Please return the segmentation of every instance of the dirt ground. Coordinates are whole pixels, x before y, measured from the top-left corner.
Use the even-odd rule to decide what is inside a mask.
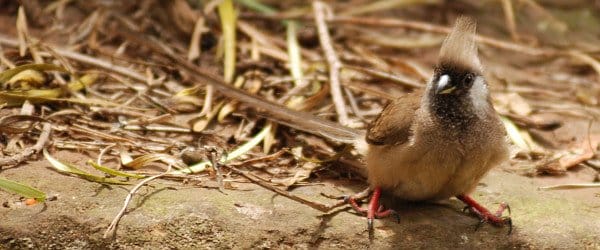
[[[112,238],[103,238],[104,232],[121,208],[131,186],[110,186],[59,173],[40,154],[36,160],[0,169],[1,177],[40,189],[53,198],[42,204],[27,206],[20,197],[0,190],[0,249],[266,249],[270,248],[377,249],[418,248],[451,249],[600,249],[600,189],[540,190],[544,186],[575,183],[594,183],[600,179],[597,156],[595,167],[577,162],[549,176],[538,175],[535,164],[542,166],[543,160],[514,160],[493,170],[483,180],[472,197],[493,210],[503,201],[510,205],[514,230],[483,225],[476,230],[478,219],[463,210],[464,205],[455,199],[432,204],[411,204],[397,203],[391,206],[401,214],[399,224],[392,218],[377,220],[373,236],[368,235],[366,219],[346,206],[326,214],[256,185],[235,174],[228,176],[231,186],[220,192],[214,179],[206,173],[191,181],[157,179],[138,191]],[[83,104],[57,102],[36,104],[35,111],[40,118],[53,115],[54,132],[47,147],[58,160],[82,166],[108,143],[122,144],[111,160],[133,150],[136,156],[167,152],[173,156],[209,137],[224,145],[224,150],[247,141],[265,124],[251,107],[240,106],[221,123],[177,136],[164,132],[116,130],[115,124],[166,124],[179,129],[193,127],[202,121],[194,118],[206,104],[196,95],[192,106],[178,105],[175,95],[201,78],[183,67],[171,67],[177,59],[186,58],[188,42],[197,19],[205,15],[199,7],[173,4],[193,1],[147,1],[25,1],[31,38],[39,38],[51,47],[41,47],[46,64],[65,60],[80,74],[89,70],[106,76],[86,91],[64,91],[67,98],[75,92],[80,96],[95,97],[118,104],[115,109],[102,109],[106,114]],[[575,156],[600,141],[600,123],[588,128],[589,116],[598,115],[598,76],[597,19],[573,39],[581,42],[581,47],[550,47],[573,35],[566,33],[541,39],[540,48],[552,48],[551,59],[536,54],[528,32],[545,22],[522,23],[531,19],[544,21],[547,15],[536,15],[521,20],[522,41],[507,43],[509,35],[504,29],[504,16],[499,5],[482,11],[481,1],[439,1],[443,4],[372,14],[373,18],[421,17],[429,23],[384,29],[361,26],[357,23],[330,22],[334,46],[345,64],[410,76],[408,80],[421,84],[423,75],[428,76],[450,16],[441,14],[464,9],[479,19],[479,34],[502,39],[488,41],[480,49],[484,64],[489,68],[492,97],[512,120],[533,119],[518,126],[546,150],[576,151]],[[292,91],[284,29],[279,20],[258,15],[249,8],[237,6],[244,26],[238,32],[238,75],[247,89],[257,87],[255,95],[266,100],[281,100]],[[368,184],[361,178],[347,178],[345,169],[317,169],[307,174],[307,179],[292,183],[292,194],[329,205],[335,201],[320,194],[339,196],[363,190]],[[364,122],[372,120],[387,98],[410,92],[416,87],[357,71],[342,76],[362,106],[366,119],[355,119]],[[306,79],[314,79],[314,86],[328,78],[326,63],[312,19],[307,17],[298,32],[307,71]],[[206,31],[200,44],[202,56],[196,59],[197,66],[223,70],[217,40],[224,37],[216,9],[206,15]],[[308,137],[297,139],[299,132],[281,126],[272,152],[307,144],[316,157],[332,156],[339,145],[329,145],[321,138]],[[103,67],[62,56],[48,48],[62,48],[113,63],[142,77],[125,80],[110,67]],[[0,0],[0,35],[16,39],[18,3]],[[315,104],[310,113],[326,116],[335,112],[325,87],[301,93]],[[289,154],[280,161],[264,164],[274,169],[263,176],[276,177],[276,170],[293,177],[297,172],[285,164],[296,160]],[[6,42],[0,53],[17,64],[32,62],[31,56],[19,56],[19,47]],[[237,108],[237,103],[216,94],[214,110],[202,115],[210,121],[221,107],[219,101]],[[403,38],[408,37],[418,48],[395,48],[383,38]],[[546,132],[532,125],[555,120],[562,122],[561,129]],[[328,1],[339,14],[352,4]],[[33,128],[24,141],[29,146],[38,135]],[[20,113],[20,104],[10,108],[0,108],[8,114]],[[576,10],[566,9],[564,15],[587,17]],[[12,138],[3,133],[0,137],[0,147]],[[52,80],[42,89],[63,87]],[[260,51],[260,60],[244,60]],[[558,5],[583,1],[554,1]],[[255,146],[253,156],[264,157]],[[523,158],[536,157],[532,149]],[[102,146],[80,148],[95,143]],[[171,114],[168,123],[161,120]],[[525,8],[520,14],[532,13]],[[269,182],[279,189],[280,183]],[[267,1],[275,6],[280,1]],[[128,102],[129,109],[120,110]],[[264,39],[269,43],[255,43]]]
[[[498,170],[492,171],[484,180],[473,197],[493,208],[502,200],[511,205],[515,231],[507,236],[507,228],[495,228],[486,224],[476,231],[477,219],[462,212],[463,205],[457,199],[437,204],[416,204],[396,207],[402,217],[399,224],[392,219],[378,220],[375,225],[374,237],[369,241],[365,219],[345,208],[326,214],[280,196],[253,184],[236,184],[237,190],[227,190],[223,194],[217,190],[162,180],[152,183],[151,187],[143,188],[121,223],[114,239],[102,239],[103,232],[122,205],[128,190],[121,187],[107,187],[60,174],[50,169],[49,163],[42,160],[15,168],[3,170],[4,177],[31,184],[59,198],[44,205],[28,206],[20,205],[18,197],[0,191],[0,201],[4,204],[0,209],[0,244],[6,249],[58,249],[105,248],[109,249],[132,248],[172,249],[179,248],[352,248],[459,248],[566,248],[571,249],[600,248],[600,237],[597,233],[600,229],[600,199],[595,189],[540,191],[539,186],[586,178],[590,175],[584,167],[561,178],[529,178]],[[315,185],[296,188],[293,192],[301,196],[326,202],[332,202],[318,194],[321,192],[337,195],[358,191],[364,186],[361,182],[318,180]],[[64,151],[56,154],[60,158],[82,165],[87,156]]]

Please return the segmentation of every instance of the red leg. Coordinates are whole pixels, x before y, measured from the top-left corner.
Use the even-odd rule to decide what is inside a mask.
[[[356,198],[350,197],[346,199],[348,200],[347,201],[357,212],[366,214],[367,213],[367,209],[361,208],[357,203],[355,199]]]
[[[370,201],[368,205],[367,217],[368,227],[369,231],[371,231],[373,227],[373,219],[375,218],[375,214],[379,208],[379,201],[381,194],[381,188],[379,187],[375,187],[372,194]]]
[[[488,222],[496,226],[502,226],[509,225],[509,235],[512,230],[512,220],[508,217],[502,217],[504,210],[508,209],[510,216],[510,207],[506,203],[502,203],[494,215],[487,209],[481,205],[468,195],[458,195],[457,198],[465,203],[472,212],[473,212],[480,218],[482,223]]]
[[[357,211],[367,215],[368,227],[369,232],[371,232],[373,228],[373,218],[383,218],[391,215],[395,215],[399,221],[398,214],[393,210],[389,209],[385,211],[382,206],[379,205],[379,201],[381,194],[381,187],[375,187],[374,189],[369,203],[367,209],[362,208],[357,204],[355,199],[352,197],[347,198],[348,203]]]

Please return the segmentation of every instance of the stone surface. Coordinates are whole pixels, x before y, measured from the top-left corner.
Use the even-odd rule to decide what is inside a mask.
[[[0,192],[0,232],[0,246],[10,249],[119,248],[269,248],[366,248],[370,246],[377,248],[415,247],[428,248],[600,248],[600,198],[597,189],[587,189],[556,191],[539,191],[540,186],[577,180],[577,172],[562,178],[529,178],[495,169],[485,178],[473,197],[494,210],[502,200],[511,205],[515,231],[507,236],[507,229],[484,225],[478,231],[474,230],[477,219],[461,211],[464,205],[455,199],[437,204],[413,204],[397,207],[402,219],[399,224],[392,219],[376,220],[374,236],[370,240],[366,230],[366,220],[356,215],[347,207],[325,214],[252,184],[234,183],[238,190],[225,190],[226,195],[217,190],[173,181],[159,180],[151,183],[151,187],[142,188],[130,206],[129,212],[122,220],[115,239],[102,239],[105,229],[121,207],[129,187],[109,187],[60,174],[50,169],[48,163],[42,160],[18,167],[1,170],[0,176],[29,184],[59,198],[54,201],[49,201],[44,205],[27,206],[19,205],[19,197],[4,192]],[[303,197],[324,202],[333,202],[319,195],[320,192],[337,195],[359,191],[365,183],[332,180],[311,182],[320,184],[296,188],[293,192]],[[71,159],[82,166],[88,156],[65,152],[55,154],[59,159]]]

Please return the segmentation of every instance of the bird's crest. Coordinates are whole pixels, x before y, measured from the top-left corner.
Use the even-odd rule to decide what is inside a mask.
[[[475,40],[476,25],[471,18],[461,16],[457,19],[453,28],[442,44],[439,57],[439,63],[459,66],[478,72],[482,71],[482,67],[478,57],[477,46]]]

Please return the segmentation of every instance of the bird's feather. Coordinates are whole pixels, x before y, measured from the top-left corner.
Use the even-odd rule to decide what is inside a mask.
[[[412,133],[411,129],[417,109],[419,109],[421,100],[422,92],[417,93],[412,93],[401,97],[389,103],[380,114],[372,123],[367,132],[366,140],[369,144],[376,145],[398,145],[408,142]]]
[[[477,47],[475,39],[476,25],[469,17],[460,17],[456,20],[454,28],[444,41],[440,50],[439,59],[439,64],[447,64],[460,66],[477,73],[482,72],[482,67],[478,56]]]

